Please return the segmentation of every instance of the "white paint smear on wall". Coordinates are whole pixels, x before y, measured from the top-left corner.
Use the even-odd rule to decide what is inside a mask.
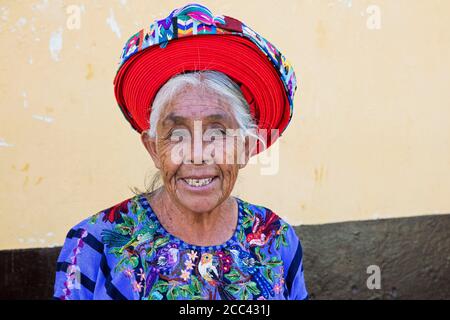
[[[114,13],[112,8],[110,8],[110,14],[106,21],[107,23],[110,27],[112,31],[116,34],[118,38],[121,38],[121,33],[120,28],[116,20],[115,19]]]
[[[54,61],[58,61],[60,60],[60,56],[59,56],[63,46],[63,36],[62,38],[63,29],[60,27],[58,31],[52,32],[49,43],[49,48],[51,56]]]
[[[353,7],[352,6],[352,0],[339,0],[339,2],[341,2],[349,8]]]
[[[43,0],[37,3],[32,5],[32,10],[35,11],[42,11],[48,8],[49,1],[47,0]]]
[[[9,13],[9,9],[6,7],[0,7],[1,20],[6,21],[8,20]]]
[[[28,102],[27,95],[26,91],[22,91],[23,102],[23,106],[24,108],[28,108]]]
[[[0,147],[12,147],[13,145],[6,142],[4,139],[0,138]]]
[[[22,17],[18,19],[16,23],[16,27],[20,28],[26,25],[27,23],[27,19],[23,17]]]
[[[34,119],[49,123],[51,123],[55,120],[52,117],[40,115],[33,115],[33,117]]]

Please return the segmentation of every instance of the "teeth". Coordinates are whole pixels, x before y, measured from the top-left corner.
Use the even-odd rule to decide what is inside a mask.
[[[214,178],[209,178],[205,179],[184,179],[189,185],[197,187],[203,186],[209,184],[212,180]]]

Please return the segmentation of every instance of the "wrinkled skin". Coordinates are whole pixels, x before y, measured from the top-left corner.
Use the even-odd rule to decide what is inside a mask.
[[[239,149],[237,142],[231,145],[225,144],[227,134],[225,129],[238,129],[238,125],[231,112],[230,106],[216,94],[196,88],[185,88],[162,112],[157,127],[157,138],[150,138],[143,131],[141,138],[155,165],[160,171],[164,185],[149,200],[160,221],[169,232],[192,244],[201,245],[219,245],[231,237],[237,222],[237,204],[234,198],[230,196],[240,170],[247,164],[252,146],[247,138],[243,149]],[[195,178],[214,177],[213,181],[205,188],[200,191],[188,185],[184,178]],[[180,154],[180,150],[188,151]],[[173,155],[182,155],[177,158]]]

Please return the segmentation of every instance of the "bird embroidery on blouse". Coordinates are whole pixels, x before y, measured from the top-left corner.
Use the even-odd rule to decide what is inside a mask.
[[[144,227],[131,235],[125,235],[113,230],[103,230],[101,234],[102,240],[105,244],[112,248],[119,247],[118,253],[122,253],[124,250],[128,250],[135,249],[146,242],[153,240],[154,234],[154,228]]]
[[[128,214],[129,210],[128,206],[129,202],[129,198],[116,205],[108,209],[107,209],[102,212],[103,216],[102,220],[105,222],[115,223],[113,222],[119,221],[122,216],[122,214]]]
[[[249,252],[244,251],[239,245],[234,245],[230,247],[230,251],[233,256],[234,260],[242,271],[243,272],[249,274],[252,280],[254,281],[264,297],[264,298],[268,299],[270,296],[274,296],[274,292],[272,287],[268,280],[263,276],[259,270],[262,266],[260,262],[255,260]]]
[[[273,235],[277,232],[280,227],[280,220],[278,216],[270,210],[268,209],[264,220],[260,214],[255,214],[255,221],[252,228],[252,232],[247,235],[246,239],[251,247],[258,246],[264,246],[270,241],[269,247],[274,238]]]
[[[198,266],[198,270],[202,278],[210,285],[217,288],[219,295],[222,300],[235,300],[235,297],[225,289],[227,282],[221,279],[220,279],[218,270],[219,264],[218,260],[210,253],[203,253],[200,259]]]
[[[148,273],[146,277],[146,285],[147,291],[144,293],[147,295],[160,274],[164,272],[169,272],[178,263],[180,256],[180,252],[177,244],[171,243],[157,250],[156,257],[152,260],[147,262],[148,269]]]

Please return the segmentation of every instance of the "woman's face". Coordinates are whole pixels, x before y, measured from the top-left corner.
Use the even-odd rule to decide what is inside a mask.
[[[221,97],[211,92],[195,88],[188,88],[183,91],[168,105],[164,109],[160,117],[157,128],[157,136],[154,140],[143,133],[142,139],[156,166],[161,172],[165,188],[171,198],[179,208],[187,209],[193,212],[209,212],[219,205],[230,196],[236,180],[239,169],[244,167],[248,160],[248,156],[244,156],[248,145],[241,145],[242,141],[234,136],[230,129],[238,130],[238,125],[232,114],[230,107]],[[239,159],[239,155],[244,157]]]

